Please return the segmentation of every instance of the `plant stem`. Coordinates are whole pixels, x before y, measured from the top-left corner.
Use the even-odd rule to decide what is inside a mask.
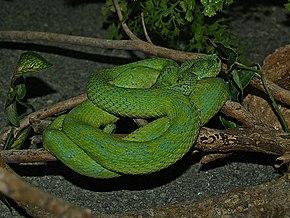
[[[270,99],[275,112],[277,115],[281,123],[281,125],[284,131],[286,132],[290,132],[288,126],[288,125],[280,109],[271,93],[266,83],[265,76],[262,70],[258,70],[257,73],[261,76],[261,80],[265,90],[267,94]]]
[[[235,63],[238,68],[246,70],[255,72],[259,75],[263,85],[265,91],[271,101],[271,103],[277,116],[280,121],[282,127],[285,132],[290,132],[288,125],[283,115],[270,90],[268,87],[267,82],[264,75],[263,70],[259,69],[255,69],[254,67],[249,67],[239,63]]]

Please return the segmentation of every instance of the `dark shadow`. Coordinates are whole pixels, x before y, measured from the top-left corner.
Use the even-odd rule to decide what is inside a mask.
[[[55,90],[50,87],[47,83],[42,80],[38,78],[29,76],[30,77],[25,77],[26,91],[26,98],[32,98],[39,97],[51,94],[56,92]]]
[[[179,161],[165,169],[151,174],[133,176],[135,175],[125,175],[117,178],[109,179],[96,179],[87,177],[79,174],[73,171],[60,162],[50,162],[45,165],[10,165],[20,176],[35,176],[58,175],[62,176],[73,184],[83,189],[98,192],[103,192],[123,190],[136,190],[134,191],[152,189],[166,184],[171,182],[180,176],[193,164],[197,164],[203,154],[200,154],[192,156],[191,151]],[[238,152],[228,157],[220,159],[218,160],[202,166],[199,170],[205,171],[224,166],[231,163],[251,163],[261,165],[269,165],[273,166],[276,157],[269,155],[257,153],[243,152]]]
[[[278,156],[264,154],[260,153],[250,152],[236,152],[231,155],[225,158],[222,158],[207,164],[203,165],[200,169],[202,171],[206,171],[208,170],[217,168],[222,167],[231,163],[250,163],[260,165],[269,166],[273,166],[277,157]]]
[[[286,18],[284,22],[283,20],[283,25],[287,26],[289,29],[290,17],[290,12],[286,14]],[[286,10],[286,9],[285,8],[285,10]]]
[[[132,132],[138,128],[136,124],[131,118],[121,117],[120,118],[115,124],[116,124],[116,129],[115,133],[118,134],[128,134]]]
[[[282,0],[245,0],[241,1],[234,1],[234,3],[229,6],[225,6],[224,8],[225,10],[217,16],[222,16],[228,19],[235,20],[241,14],[250,14],[247,18],[248,20],[252,20],[256,22],[263,22],[263,21],[260,16],[261,13],[259,9],[260,6],[278,6],[285,9],[284,5],[286,2]],[[268,16],[272,16],[272,12],[270,10],[264,12],[264,15]],[[257,12],[257,13],[256,17],[255,14],[253,17],[253,12]]]
[[[181,160],[169,167],[165,169],[158,172],[146,175],[135,176],[127,175],[122,176],[117,178],[109,179],[96,179],[87,177],[79,174],[66,167],[66,166],[59,162],[51,162],[44,165],[10,165],[19,175],[24,176],[35,176],[56,175],[60,175],[64,176],[66,180],[83,189],[100,192],[114,191],[119,190],[138,190],[151,189],[156,187],[161,186],[174,180],[187,170],[189,166],[195,163],[193,159],[191,154],[189,154],[184,156]]]
[[[131,62],[136,61],[134,57],[132,58],[125,58],[108,56],[90,53],[67,48],[61,48],[56,46],[48,45],[41,45],[33,43],[29,43],[13,42],[0,41],[0,48],[10,49],[13,50],[17,50],[32,51],[41,52],[59,55],[71,58],[74,58],[82,60],[88,60],[90,61],[103,63],[110,64],[114,64],[118,65],[125,64]]]
[[[21,217],[29,218],[33,218],[24,210],[26,209],[21,208],[16,202],[11,199],[5,196],[6,199],[10,205],[14,210],[18,212]],[[16,214],[15,215],[13,211],[12,210],[11,217],[14,217]],[[8,207],[7,210],[9,210]]]
[[[244,8],[244,10],[248,10],[252,8],[259,7],[260,5],[267,6],[279,6],[283,7],[283,5],[287,2],[284,0],[244,0],[240,1],[233,1],[235,2],[234,4],[239,6],[243,6]]]
[[[80,0],[82,1],[78,0],[66,0],[65,3],[66,4],[73,7],[76,6],[87,4],[94,3],[94,4],[97,3],[104,3],[104,1],[96,0],[98,1],[94,0]]]

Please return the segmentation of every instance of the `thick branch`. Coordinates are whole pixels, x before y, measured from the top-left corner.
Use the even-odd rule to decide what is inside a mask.
[[[221,110],[221,112],[230,117],[234,118],[238,121],[242,123],[244,127],[258,129],[256,128],[261,128],[265,129],[266,128],[271,128],[265,124],[260,120],[257,120],[247,109],[237,102],[229,101],[227,101],[224,105]]]
[[[216,152],[225,153],[237,151],[250,152],[256,152],[279,156],[285,153],[290,150],[290,135],[286,133],[275,131],[276,130],[271,131],[253,130],[249,129],[239,128],[223,130],[218,130],[206,128],[202,128],[202,130],[196,142],[195,148],[205,152],[215,153]]]
[[[288,105],[290,105],[290,91],[283,88],[279,86],[273,82],[269,80],[266,80],[267,85],[274,98],[279,101]],[[264,92],[265,92],[263,85],[260,78],[259,78],[256,74],[253,79],[252,79],[250,84],[256,88]]]
[[[184,202],[174,205],[162,206],[124,214],[114,215],[98,214],[97,217],[111,218],[114,217],[147,217],[153,214],[157,217],[211,217],[216,215],[217,213],[222,216],[235,216],[258,217],[263,217],[267,214],[274,214],[280,217],[284,217],[289,209],[289,192],[288,194],[289,184],[287,177],[285,176],[278,179],[261,185],[248,188],[239,188],[225,194],[202,200],[203,201]],[[21,199],[22,202],[26,202],[29,207],[34,209],[43,208],[43,212],[38,211],[31,214],[35,217],[51,217],[51,213],[47,213],[49,210],[54,216],[63,217],[94,217],[90,210],[77,207],[65,202],[46,193],[30,186],[19,177],[10,173],[2,168],[0,171],[0,191],[15,200]]]
[[[94,38],[62,34],[45,32],[23,31],[0,31],[0,40],[8,40],[15,41],[13,40],[36,41],[43,41],[60,43],[65,44],[69,44],[81,46],[88,46],[111,49],[132,50],[145,52],[145,53],[160,57],[166,57],[178,61],[183,61],[197,58],[204,55],[200,53],[195,53],[180,51],[175,50],[153,45],[152,43],[143,41],[139,39],[123,40],[111,40]],[[275,99],[287,104],[290,105],[290,92],[280,87],[267,79],[267,84]],[[251,82],[253,86],[263,91],[264,89],[259,78],[256,75]]]
[[[38,41],[38,40],[50,42],[55,42],[65,44],[69,44],[81,46],[89,46],[103,48],[111,49],[130,50],[140,51],[156,56],[161,57],[165,57],[179,61],[183,61],[191,59],[195,59],[205,54],[187,52],[179,51],[158,46],[145,42],[141,40],[111,40],[94,38],[68,35],[55,33],[43,32],[19,31],[0,31],[0,40],[11,40]]]
[[[123,22],[123,17],[120,6],[119,5],[118,0],[113,0],[114,6],[118,17],[123,29],[129,38],[133,40],[140,40],[129,28],[125,22]]]
[[[257,152],[271,155],[275,155],[280,156],[290,151],[290,135],[285,133],[279,132],[274,130],[272,131],[253,130],[241,128],[237,129],[217,130],[216,129],[202,128],[200,132],[199,136],[194,146],[197,150],[209,153],[231,153],[235,151],[250,152]],[[57,160],[44,149],[28,149],[26,150],[6,150],[0,151],[0,153],[4,160],[8,163],[21,163],[42,162],[53,161]],[[124,135],[117,135],[118,138],[126,136]]]
[[[10,173],[2,168],[0,168],[0,192],[17,202],[21,201],[23,205],[24,204],[30,205],[30,207],[36,207],[44,210],[48,212],[54,216],[61,217],[95,217],[89,209],[83,209],[79,207],[73,205],[51,195],[39,189],[32,187],[16,174]]]
[[[58,160],[45,149],[43,148],[40,149],[33,149],[13,150],[4,150],[0,151],[0,155],[6,163],[26,163],[41,162],[45,162],[56,161]]]

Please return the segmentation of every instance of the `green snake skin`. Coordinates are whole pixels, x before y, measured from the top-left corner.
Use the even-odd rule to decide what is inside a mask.
[[[144,60],[100,71],[94,74],[89,81],[87,87],[88,100],[71,110],[68,114],[57,117],[54,122],[43,132],[43,146],[74,171],[87,176],[97,178],[112,178],[127,174],[146,174],[158,171],[173,164],[184,156],[194,144],[200,129],[222,106],[228,98],[227,84],[221,79],[216,77],[221,69],[221,63],[217,56],[210,55],[194,60],[185,62],[180,65],[173,61],[168,59],[159,58]],[[131,133],[123,139],[114,138],[110,129],[117,122],[119,116],[134,118],[151,118],[155,120]]]

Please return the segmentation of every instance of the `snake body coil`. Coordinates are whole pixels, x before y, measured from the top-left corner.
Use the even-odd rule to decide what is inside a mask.
[[[167,59],[150,59],[99,71],[91,77],[88,83],[88,100],[73,109],[66,115],[58,117],[44,133],[43,138],[44,146],[66,165],[78,173],[95,178],[111,178],[126,174],[146,174],[161,170],[171,165],[184,156],[192,146],[198,135],[200,127],[210,119],[220,108],[228,97],[227,87],[224,81],[215,77],[220,72],[220,59],[213,55],[184,63],[180,66],[174,61]],[[117,139],[107,132],[107,127],[118,120],[118,116],[122,116],[134,118],[157,118],[154,121],[138,129],[123,139]]]

